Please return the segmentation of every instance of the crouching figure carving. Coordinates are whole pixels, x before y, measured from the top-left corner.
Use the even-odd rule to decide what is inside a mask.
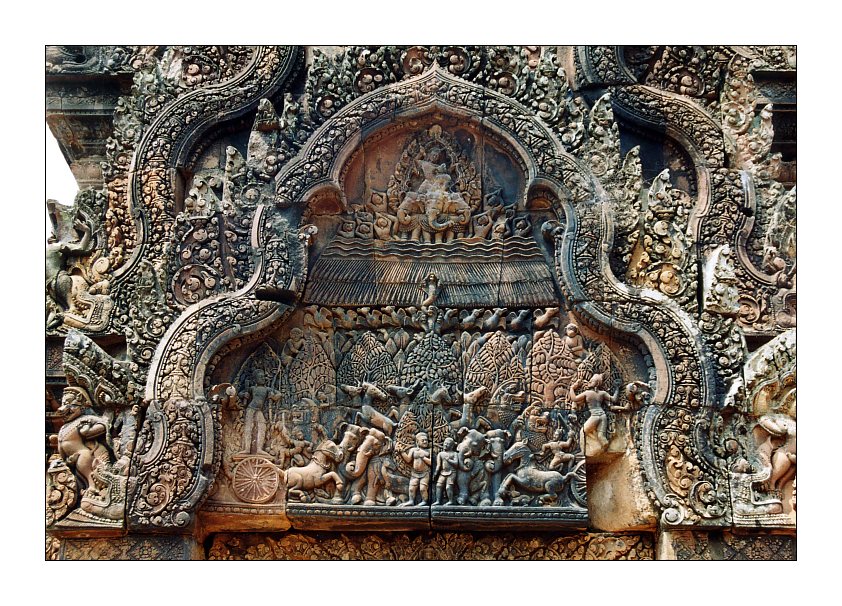
[[[72,330],[65,341],[63,365],[69,384],[64,390],[61,406],[58,411],[64,419],[64,425],[49,439],[58,452],[52,458],[48,472],[47,521],[49,525],[65,526],[120,527],[124,517],[128,469],[135,439],[138,407],[135,399],[134,367],[129,363],[114,360],[87,337]]]
[[[543,470],[537,467],[533,460],[533,454],[526,441],[514,443],[503,455],[503,465],[509,465],[520,459],[520,464],[514,472],[508,474],[501,484],[493,504],[497,506],[503,506],[506,500],[510,500],[513,490],[537,495],[542,505],[557,501],[570,480],[576,475],[574,471],[563,474],[554,470]]]
[[[296,501],[306,501],[315,497],[315,490],[333,484],[333,490],[330,498],[332,503],[338,504],[342,502],[342,492],[344,488],[344,482],[336,471],[336,467],[343,457],[343,450],[331,440],[325,440],[317,446],[309,463],[302,467],[292,467],[285,472],[289,500]]]

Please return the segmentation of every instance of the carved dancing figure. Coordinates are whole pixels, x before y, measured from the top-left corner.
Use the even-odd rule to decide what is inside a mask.
[[[280,400],[281,396],[280,392],[266,386],[266,378],[263,370],[255,369],[254,376],[255,385],[240,394],[240,398],[248,402],[245,416],[243,445],[240,454],[245,455],[251,454],[253,433],[256,424],[257,428],[256,445],[256,454],[267,457],[272,455],[264,450],[266,427],[266,418],[264,412],[267,399],[276,402]]]
[[[405,451],[400,451],[399,454],[405,462],[412,465],[412,469],[409,487],[409,500],[402,504],[402,506],[413,506],[420,487],[421,499],[417,506],[426,506],[429,486],[429,473],[431,465],[431,451],[429,448],[429,436],[424,432],[420,432],[416,434],[416,446]]]
[[[582,380],[577,380],[570,385],[569,392],[570,401],[578,405],[586,404],[591,414],[583,426],[583,432],[585,436],[590,436],[598,442],[600,452],[608,445],[607,431],[608,419],[607,413],[603,406],[609,407],[618,403],[619,387],[613,395],[600,389],[604,376],[600,374],[594,374],[585,386],[585,391],[577,395],[576,390],[582,386]]]
[[[437,476],[435,491],[435,505],[444,505],[442,497],[446,495],[448,504],[456,504],[455,486],[456,482],[456,476],[455,472],[458,464],[457,454],[455,450],[456,442],[451,436],[444,440],[443,446],[443,450],[438,453],[436,462]]]

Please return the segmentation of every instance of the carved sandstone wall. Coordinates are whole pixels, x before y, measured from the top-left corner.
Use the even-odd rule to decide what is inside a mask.
[[[47,48],[47,117],[82,188],[72,208],[47,202],[55,230],[46,253],[47,445],[47,558],[70,559],[786,559],[795,558],[796,406],[795,51],[789,47],[470,47],[55,46]]]

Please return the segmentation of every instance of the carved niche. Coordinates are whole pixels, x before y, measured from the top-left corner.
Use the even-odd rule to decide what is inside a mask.
[[[341,189],[312,197],[300,221],[318,228],[310,252],[310,267],[299,305],[270,336],[215,360],[210,383],[219,404],[222,462],[214,487],[202,510],[208,514],[239,513],[265,516],[282,509],[295,528],[327,528],[352,516],[356,525],[401,528],[482,524],[485,519],[532,526],[587,526],[585,456],[598,456],[628,419],[630,394],[649,373],[638,351],[616,344],[612,346],[580,322],[561,296],[554,267],[552,238],[544,237],[558,225],[559,213],[527,196],[528,168],[504,137],[471,121],[439,111],[387,124],[345,155],[337,176]]]
[[[66,416],[48,472],[47,519],[51,534],[108,533],[318,530],[461,530],[586,528],[593,506],[603,513],[593,527],[612,532],[601,500],[627,479],[641,514],[619,531],[660,527],[794,526],[795,494],[794,336],[774,340],[747,362],[745,333],[759,343],[795,324],[795,190],[786,191],[772,146],[771,109],[759,104],[750,71],[789,65],[790,53],[751,47],[350,47],[309,53],[302,89],[293,78],[303,52],[292,47],[216,47],[48,49],[50,73],[132,73],[131,91],[117,105],[103,169],[104,189],[83,191],[72,210],[53,209],[57,237],[47,248],[47,334],[65,337]],[[125,335],[129,362],[117,362],[73,329],[106,341]],[[654,163],[637,131],[658,141],[664,162]],[[291,533],[279,554],[313,541],[307,533]],[[250,132],[237,131],[248,111],[255,118]]]

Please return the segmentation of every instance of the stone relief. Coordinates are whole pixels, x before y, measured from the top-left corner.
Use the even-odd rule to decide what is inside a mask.
[[[734,433],[724,446],[730,450],[730,477],[735,526],[794,526],[796,514],[795,487],[796,465],[796,378],[795,355],[796,349],[795,328],[780,335],[752,354],[746,362],[742,378],[736,381],[726,399],[726,406],[734,408]]]
[[[651,537],[646,535],[613,535],[593,533],[566,536],[519,533],[474,534],[449,532],[432,534],[398,533],[388,539],[379,534],[358,533],[323,535],[292,533],[281,535],[215,535],[207,559],[216,560],[428,560],[650,560],[654,559],[654,545]]]
[[[63,365],[68,380],[58,412],[65,420],[57,434],[50,436],[50,442],[58,452],[50,458],[48,470],[47,497],[47,525],[59,527],[89,526],[123,528],[128,476],[137,430],[139,401],[138,368],[130,363],[116,361],[87,337],[76,331],[71,331],[65,341]]]
[[[61,330],[65,332],[70,328],[85,329],[92,333],[103,332],[108,326],[114,303],[110,296],[110,284],[109,277],[110,261],[96,247],[97,236],[94,222],[91,218],[92,210],[89,198],[94,197],[93,191],[79,196],[75,205],[69,208],[59,205],[55,200],[48,200],[47,207],[52,226],[52,233],[48,241],[45,260],[46,268],[46,304],[47,312],[46,325],[48,330]]]
[[[173,47],[47,47],[47,78],[130,78],[115,105],[100,186],[82,190],[72,208],[48,203],[55,233],[47,248],[47,336],[66,338],[63,420],[47,470],[47,525],[71,536],[74,528],[191,529],[197,512],[214,530],[336,529],[354,519],[359,529],[502,528],[587,528],[589,514],[587,467],[603,472],[630,456],[663,527],[765,526],[784,530],[795,526],[794,332],[796,273],[795,187],[785,188],[771,106],[760,104],[755,71],[794,73],[796,55],[791,47],[423,47]],[[215,125],[252,123],[238,134]]]

